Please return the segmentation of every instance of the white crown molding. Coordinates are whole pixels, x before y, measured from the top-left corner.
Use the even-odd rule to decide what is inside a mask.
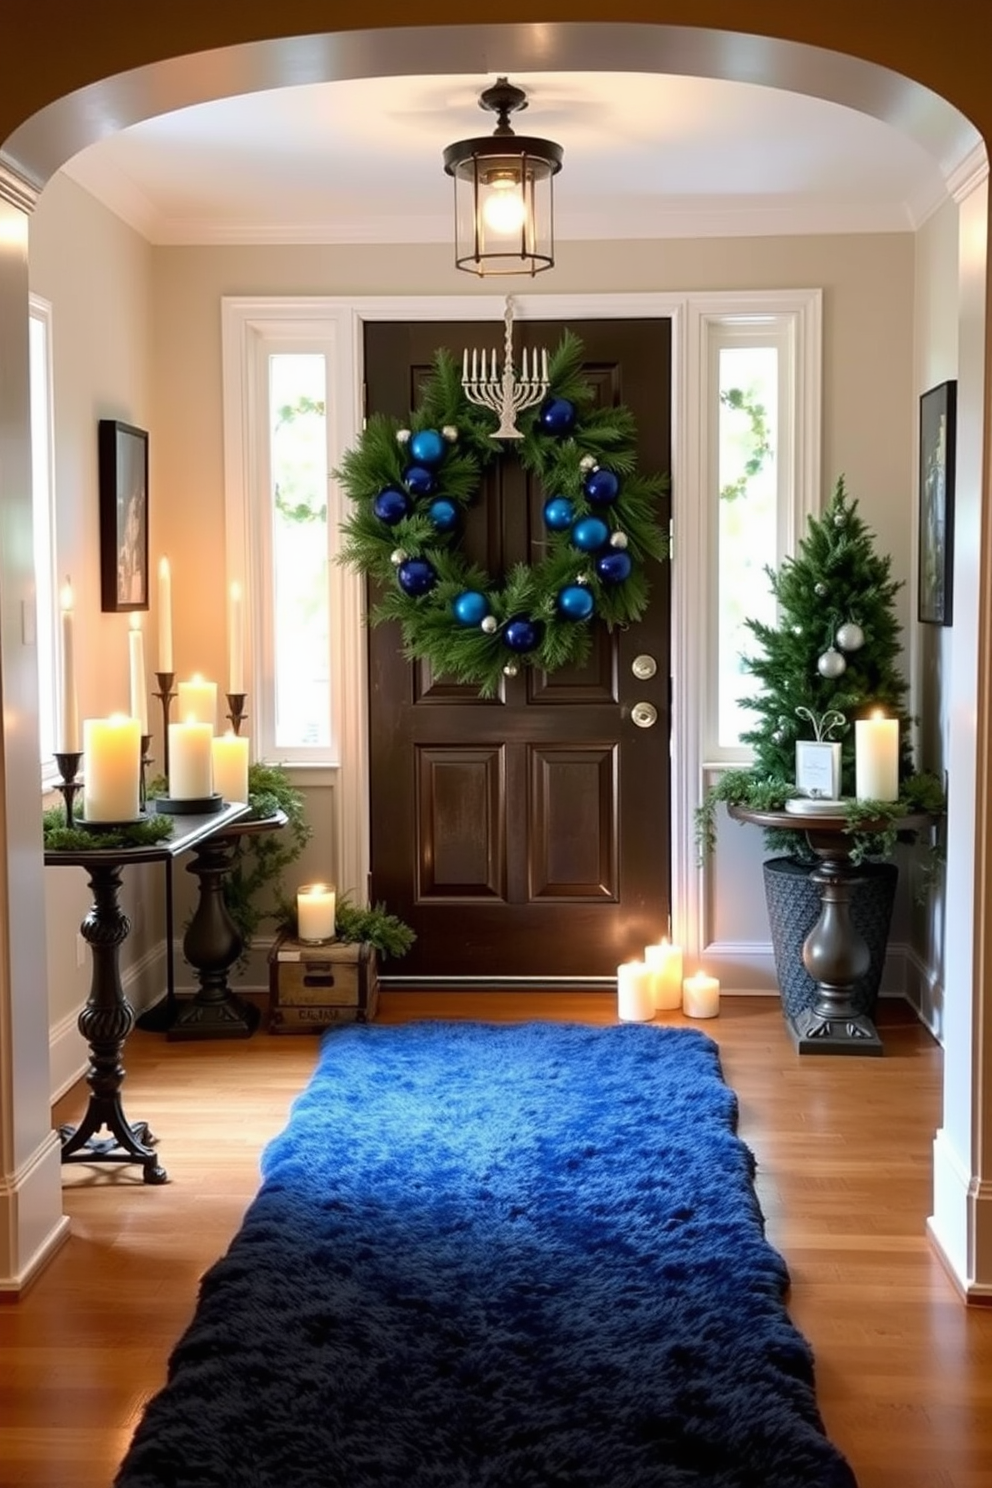
[[[989,169],[988,154],[984,143],[979,142],[958,164],[948,175],[947,180],[948,191],[958,205],[988,177]]]
[[[38,186],[0,157],[0,199],[29,214],[35,209],[40,192]]]

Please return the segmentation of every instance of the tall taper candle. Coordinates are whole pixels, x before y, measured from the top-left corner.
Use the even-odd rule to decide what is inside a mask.
[[[169,560],[162,556],[159,564],[158,587],[158,658],[157,671],[165,673],[173,672],[171,576]]]
[[[228,692],[236,694],[244,694],[244,620],[241,587],[236,581],[230,586],[229,605],[229,667]]]
[[[143,638],[140,615],[133,612],[130,617],[129,644],[130,682],[130,704],[131,716],[138,719],[142,736],[148,735],[147,693],[144,661]]]
[[[216,730],[217,715],[217,683],[203,679],[197,672],[190,681],[178,683],[178,711],[182,722],[194,721],[210,723],[212,733]]]
[[[63,753],[78,753],[81,749],[75,675],[74,648],[74,624],[73,593],[71,583],[67,577],[60,596],[60,620],[61,630],[58,725],[56,751]]]

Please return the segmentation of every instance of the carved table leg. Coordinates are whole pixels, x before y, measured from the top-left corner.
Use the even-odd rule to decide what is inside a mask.
[[[858,878],[845,856],[821,854],[821,865],[811,873],[811,879],[821,887],[821,914],[803,945],[803,963],[819,989],[814,1007],[803,1010],[788,1021],[799,1053],[882,1055],[883,1047],[873,1021],[865,1014],[856,1012],[853,997],[859,983],[868,973],[871,958],[868,945],[852,920],[850,909],[851,891]]]
[[[164,1184],[168,1177],[151,1145],[155,1141],[145,1122],[129,1123],[124,1114],[119,1093],[126,1073],[120,1060],[125,1042],[135,1022],[134,1013],[124,994],[119,974],[119,949],[131,927],[119,904],[120,866],[102,865],[90,868],[93,905],[81,924],[81,934],[91,948],[92,974],[90,994],[78,1020],[78,1029],[90,1047],[90,1063],[86,1078],[91,1092],[86,1112],[80,1125],[60,1127],[62,1163],[142,1163],[145,1183]],[[105,1126],[111,1135],[102,1138],[98,1135]]]
[[[186,869],[200,880],[197,908],[184,936],[184,953],[196,972],[200,988],[192,999],[180,999],[178,1013],[167,1035],[170,1040],[249,1037],[255,1031],[260,1015],[258,1009],[235,994],[228,985],[228,973],[242,951],[242,939],[228,911],[224,898],[223,887],[236,847],[235,839],[218,834],[193,847],[194,858]]]

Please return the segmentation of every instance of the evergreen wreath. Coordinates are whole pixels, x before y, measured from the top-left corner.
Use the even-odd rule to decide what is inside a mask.
[[[406,658],[428,660],[434,672],[478,686],[481,697],[493,697],[503,677],[528,664],[548,672],[585,661],[591,645],[591,621],[598,617],[611,629],[640,619],[650,593],[644,561],[667,557],[667,541],[655,518],[659,498],[668,486],[665,476],[637,474],[634,419],[626,407],[598,408],[582,370],[583,346],[568,330],[549,360],[549,392],[540,405],[518,416],[523,437],[516,443],[522,467],[539,478],[545,496],[543,556],[533,565],[517,564],[500,580],[468,561],[460,546],[461,518],[477,495],[483,470],[505,450],[494,438],[495,414],[467,400],[457,365],[447,350],[437,351],[419,408],[406,428],[387,415],[372,415],[358,444],[346,453],[337,477],[354,506],[340,526],[344,541],[338,560],[373,579],[382,592],[370,615],[370,622],[399,621]]]

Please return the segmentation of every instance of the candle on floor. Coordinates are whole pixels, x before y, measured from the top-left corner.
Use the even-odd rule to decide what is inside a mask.
[[[683,1008],[686,1015],[693,1018],[710,1018],[719,1015],[720,993],[720,980],[699,971],[683,981]]]
[[[80,749],[80,740],[74,654],[74,604],[71,583],[68,578],[61,591],[60,602],[61,646],[60,650],[59,703],[56,750],[61,753],[78,753]]]
[[[178,713],[183,720],[209,724],[212,733],[216,730],[217,708],[217,684],[211,681],[207,681],[199,674],[194,674],[192,680],[178,683]]]
[[[618,1016],[621,1021],[640,1022],[653,1020],[655,1010],[653,981],[650,969],[644,961],[634,961],[617,966],[618,1001]]]
[[[681,946],[671,944],[665,937],[659,944],[653,944],[645,947],[645,961],[651,972],[655,1010],[671,1010],[680,1008],[682,1003],[683,955]]]
[[[118,714],[105,719],[86,719],[83,724],[83,815],[87,821],[104,823],[133,821],[139,817],[140,775],[140,725],[137,719]]]
[[[148,736],[147,695],[144,660],[143,639],[140,614],[132,613],[130,620],[129,643],[130,683],[130,704],[131,716],[138,720],[141,734]]]
[[[335,933],[336,911],[336,894],[334,888],[318,883],[301,887],[297,893],[297,904],[298,940],[310,943],[317,943],[333,939]]]
[[[887,718],[879,710],[866,719],[855,721],[856,798],[863,800],[896,801],[899,795],[899,720]]]
[[[213,793],[211,744],[214,732],[211,724],[191,719],[184,723],[169,724],[169,771],[168,782],[169,796],[176,800],[196,800],[208,797]]]
[[[169,561],[166,557],[162,557],[159,564],[158,601],[158,672],[173,673],[172,624],[171,571]]]
[[[247,737],[234,735],[230,729],[224,736],[216,737],[211,740],[213,787],[225,801],[247,803],[248,791],[249,741]]]
[[[229,663],[228,692],[232,694],[241,694],[245,693],[244,676],[244,622],[241,589],[239,583],[232,583],[229,596]]]

